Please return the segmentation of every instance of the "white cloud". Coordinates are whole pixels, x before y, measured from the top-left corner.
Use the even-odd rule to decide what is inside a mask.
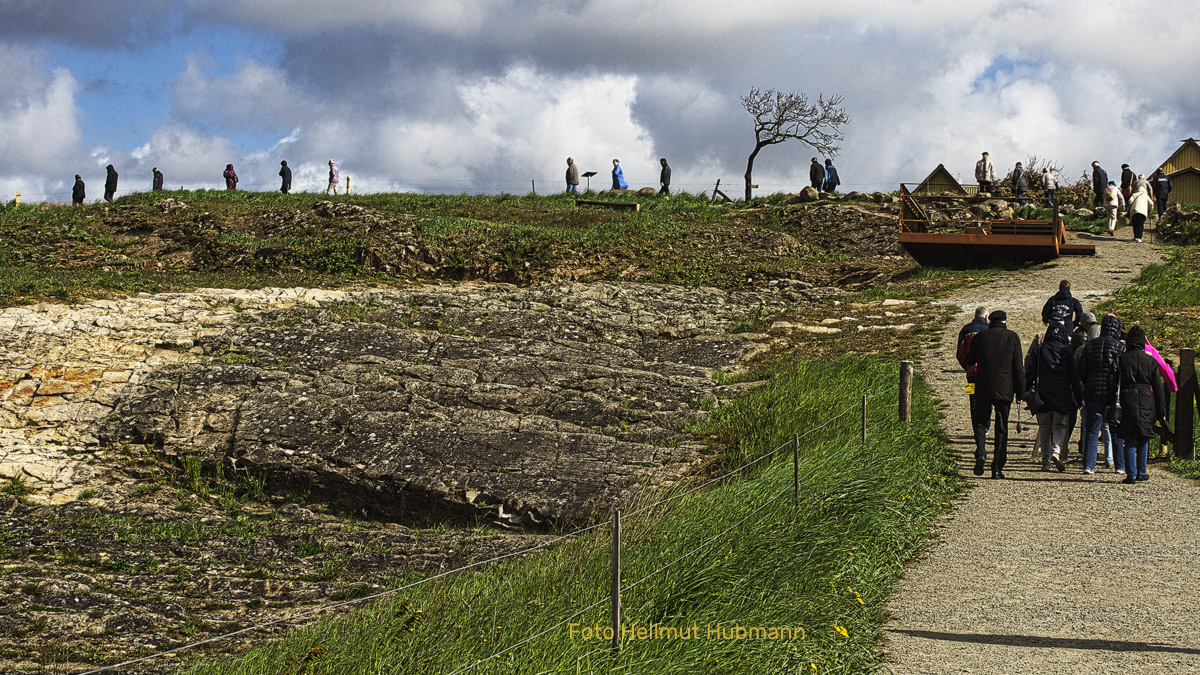
[[[11,48],[0,48],[0,90],[6,93],[0,101],[0,155],[8,159],[0,174],[11,173],[27,175],[74,173],[70,160],[77,154],[82,137],[78,119],[79,115],[75,100],[78,84],[69,71],[64,68],[44,69],[38,61]]]

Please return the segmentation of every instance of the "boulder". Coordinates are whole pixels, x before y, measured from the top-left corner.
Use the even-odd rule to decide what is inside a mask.
[[[798,195],[800,203],[811,203],[820,200],[821,196],[817,190],[811,186],[807,186],[802,189]]]
[[[1095,215],[1091,209],[1084,208],[1080,208],[1074,211],[1074,215],[1078,217],[1091,217]]]
[[[644,187],[636,191],[639,196],[656,196],[659,191],[652,187]]]

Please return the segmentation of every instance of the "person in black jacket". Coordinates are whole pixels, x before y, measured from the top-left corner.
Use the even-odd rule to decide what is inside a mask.
[[[1106,171],[1101,168],[1098,161],[1093,161],[1092,166],[1093,170],[1092,177],[1092,181],[1094,197],[1094,206],[1098,207],[1103,205],[1103,197],[1108,185],[1108,179]]]
[[[1032,355],[1033,361],[1032,367],[1026,366],[1026,391],[1036,387],[1044,405],[1037,413],[1039,428],[1039,443],[1042,450],[1042,471],[1048,470],[1051,462],[1061,473],[1065,469],[1062,459],[1067,439],[1069,418],[1083,394],[1081,382],[1076,372],[1074,354],[1069,345],[1069,335],[1061,322],[1051,321],[1043,341]]]
[[[1132,483],[1149,479],[1146,467],[1149,441],[1155,434],[1154,422],[1166,423],[1166,399],[1164,386],[1157,362],[1145,351],[1146,339],[1144,331],[1137,325],[1128,331],[1126,342],[1126,352],[1120,356],[1118,363],[1121,418],[1118,431],[1124,442],[1124,461],[1126,469],[1126,477],[1122,483]]]
[[[660,172],[660,190],[659,194],[663,196],[670,196],[671,169],[665,158],[660,158],[661,171]]]
[[[810,167],[810,182],[812,187],[821,192],[826,176],[825,170],[816,157],[812,157]]]
[[[1065,279],[1060,281],[1058,292],[1047,300],[1042,309],[1042,320],[1044,324],[1049,324],[1053,315],[1057,314],[1061,316],[1068,335],[1073,332],[1075,323],[1082,320],[1084,312],[1081,303],[1071,295],[1071,283]]]
[[[76,206],[82,205],[86,197],[85,186],[80,174],[76,174],[72,192],[72,204]]]
[[[108,202],[112,202],[117,189],[118,179],[118,174],[113,165],[109,163],[106,167],[107,174],[105,184],[104,200]]]
[[[1167,206],[1167,201],[1173,186],[1171,181],[1162,168],[1159,168],[1152,177],[1151,182],[1158,217],[1161,217]]]
[[[292,178],[292,172],[285,159],[281,163],[281,168],[279,174],[282,180],[281,189],[280,188],[281,193],[286,195],[290,193]]]
[[[155,166],[152,170],[152,191],[159,191],[163,189],[164,181],[164,176]]]
[[[956,350],[956,359],[963,368],[965,372],[968,385],[970,409],[972,428],[981,420],[977,419],[976,408],[976,397],[974,390],[975,377],[977,368],[975,364],[967,361],[970,346],[975,336],[989,328],[987,317],[987,310],[983,305],[976,308],[973,320],[962,327],[958,335]],[[986,429],[989,422],[986,416],[982,421]]]
[[[1006,312],[997,309],[988,316],[989,328],[975,336],[968,352],[967,362],[976,365],[976,420],[973,431],[976,445],[974,475],[982,475],[986,458],[987,421],[995,410],[994,451],[991,467],[991,478],[1005,479],[1002,470],[1007,460],[1008,419],[1013,399],[1021,401],[1021,393],[1018,389],[1024,382],[1020,343],[1020,338],[1006,327]]]
[[[1128,164],[1122,164],[1120,188],[1126,204],[1128,204],[1133,192],[1133,187],[1135,178],[1135,174],[1131,169]]]
[[[1117,404],[1118,373],[1117,368],[1118,359],[1125,352],[1125,344],[1121,339],[1122,324],[1114,314],[1108,314],[1101,320],[1099,336],[1088,340],[1079,355],[1077,364],[1080,378],[1083,384],[1083,407],[1084,468],[1094,468],[1097,461],[1098,442],[1102,438],[1107,440],[1106,446],[1107,463],[1109,467],[1115,466],[1117,472],[1123,472],[1124,467],[1123,444],[1115,429],[1108,429],[1104,419],[1105,407]]]

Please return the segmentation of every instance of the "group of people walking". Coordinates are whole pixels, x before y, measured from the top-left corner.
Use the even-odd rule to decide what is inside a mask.
[[[106,176],[104,198],[105,202],[112,202],[117,189],[119,176],[114,166],[110,163],[106,168]],[[335,161],[331,158],[328,163],[329,169],[326,194],[338,195],[339,170]],[[72,190],[72,204],[78,206],[83,204],[86,197],[86,186],[80,174],[75,174],[75,180]],[[282,179],[280,190],[282,194],[290,194],[292,181],[292,171],[285,160],[281,160],[279,175]],[[226,165],[222,174],[227,190],[236,191],[240,179],[232,163]],[[164,190],[164,174],[156,167],[152,168],[152,191]]]
[[[1023,359],[1019,336],[1007,328],[1006,312],[977,307],[974,319],[959,331],[956,357],[966,373],[975,448],[974,475],[983,476],[987,462],[986,438],[990,427],[993,431],[992,478],[1003,479],[1007,458],[1008,431],[1012,401],[1025,402],[1037,417],[1038,431],[1033,458],[1045,470],[1065,471],[1069,440],[1076,425],[1081,427],[1079,443],[1083,474],[1095,474],[1100,444],[1104,442],[1106,466],[1125,476],[1124,484],[1147,480],[1149,440],[1157,434],[1156,423],[1166,427],[1168,389],[1174,388],[1174,372],[1147,339],[1143,329],[1136,325],[1126,330],[1118,317],[1110,313],[1099,322],[1072,296],[1069,281],[1063,279],[1058,290],[1043,306],[1042,318],[1047,327],[1042,339],[1035,338]]]
[[[578,193],[580,173],[572,157],[567,157],[566,192],[571,193]],[[660,158],[660,182],[659,195],[670,197],[671,176],[672,172],[666,158]],[[611,161],[613,165],[612,174],[612,182],[611,189],[616,190],[630,189],[623,170],[619,159],[615,158]]]
[[[1153,199],[1159,218],[1166,209],[1168,198],[1173,187],[1170,179],[1160,166],[1148,180],[1143,174],[1135,174],[1128,164],[1122,164],[1121,182],[1110,181],[1107,174],[1098,161],[1092,161],[1092,177],[1093,207],[1104,207],[1107,218],[1109,236],[1114,236],[1117,223],[1122,212],[1126,211],[1136,242],[1142,242],[1144,229],[1150,213],[1150,200]],[[1026,195],[1035,181],[1041,183],[1048,206],[1054,206],[1054,195],[1058,188],[1057,178],[1048,166],[1031,176],[1020,162],[1016,162],[1011,175],[1015,198],[1021,207],[1027,204]],[[995,169],[988,152],[983,152],[981,159],[975,164],[975,177],[979,185],[979,194],[991,194],[997,184]]]
[[[822,166],[817,157],[812,157],[810,165],[810,183],[812,187],[822,193],[833,193],[840,184],[840,178],[836,169],[833,164],[831,159],[825,159],[824,166]]]

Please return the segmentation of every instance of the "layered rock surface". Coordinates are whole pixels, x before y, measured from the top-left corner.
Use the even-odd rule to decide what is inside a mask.
[[[21,474],[35,484],[35,498],[62,503],[94,487],[105,453],[136,451],[138,446],[171,457],[199,455],[209,469],[266,475],[270,491],[309,493],[313,499],[415,525],[439,520],[488,521],[528,528],[578,518],[651,487],[671,482],[701,460],[701,449],[682,428],[703,415],[703,407],[739,389],[717,385],[712,372],[734,370],[769,347],[766,334],[743,332],[751,315],[770,314],[828,292],[785,280],[755,292],[740,292],[613,283],[544,285],[530,288],[482,284],[346,291],[279,289],[248,291],[211,290],[101,301],[70,307],[48,305],[7,309],[0,317],[3,373],[0,478]]]

